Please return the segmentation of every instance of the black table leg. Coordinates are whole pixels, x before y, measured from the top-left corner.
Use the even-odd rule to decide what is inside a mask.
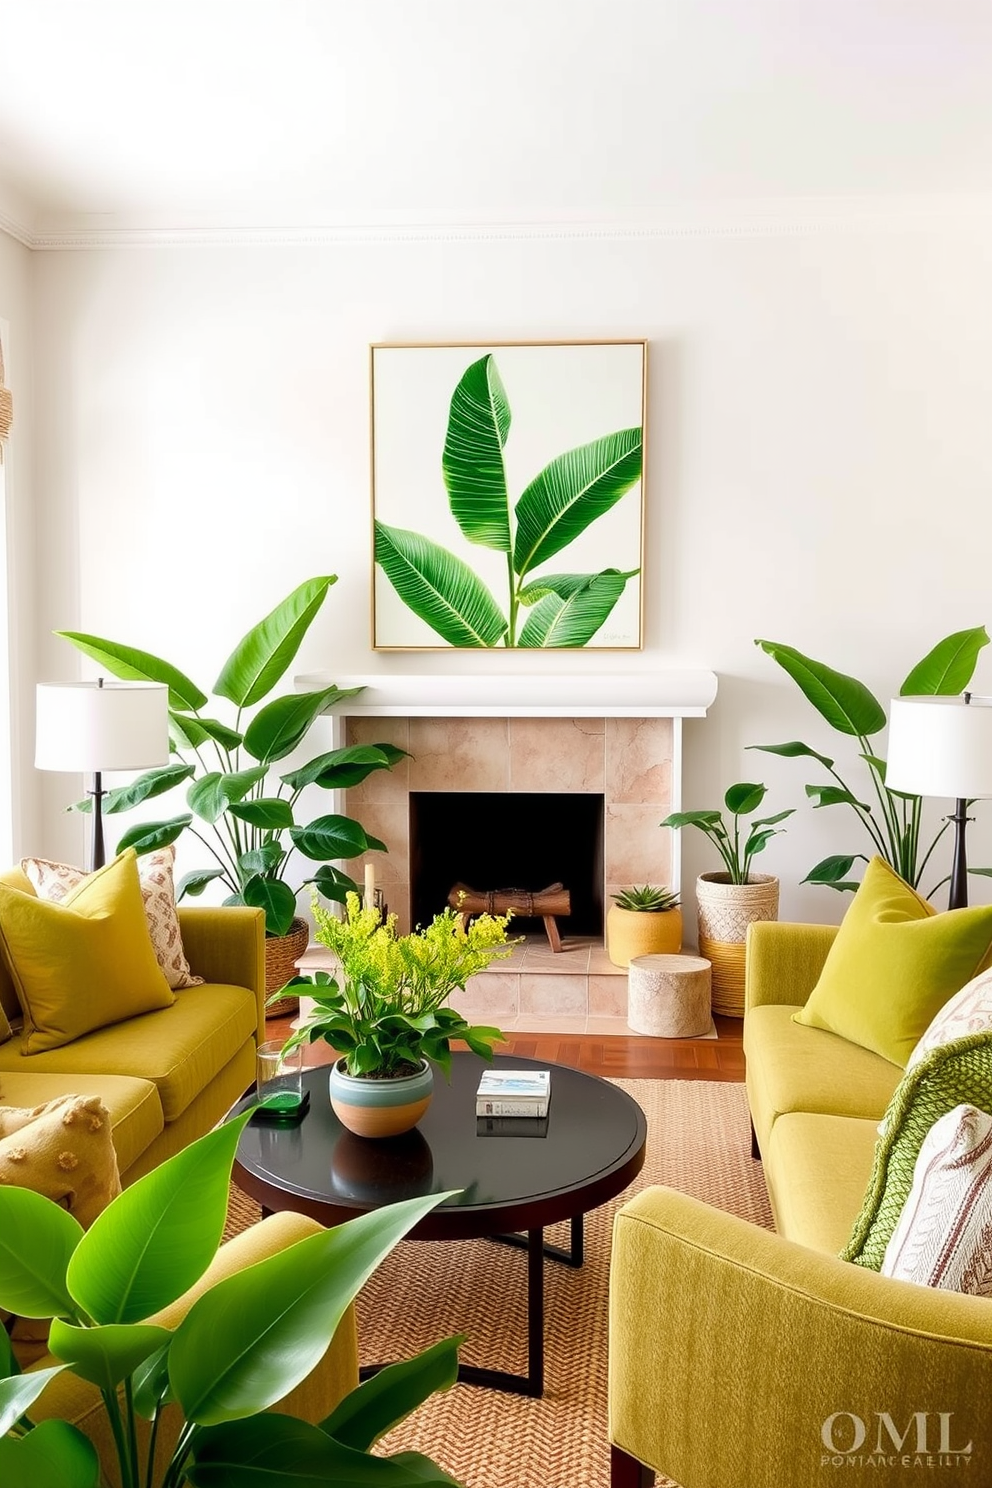
[[[459,1364],[458,1382],[486,1386],[539,1399],[543,1394],[544,1379],[544,1259],[543,1228],[528,1231],[525,1243],[521,1237],[512,1237],[527,1245],[528,1259],[528,1279],[527,1330],[528,1366],[526,1375],[478,1366]]]

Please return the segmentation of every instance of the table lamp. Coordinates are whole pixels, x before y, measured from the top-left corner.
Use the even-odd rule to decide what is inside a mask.
[[[889,789],[913,795],[954,797],[956,809],[949,819],[956,825],[948,905],[949,909],[965,907],[968,903],[965,837],[968,800],[992,796],[992,697],[976,697],[966,691],[962,695],[906,697],[891,700],[885,785]]]
[[[168,687],[157,683],[106,681],[101,678],[95,681],[58,684],[37,684],[35,767],[46,770],[92,774],[93,819],[91,841],[90,868],[91,872],[105,863],[102,810],[104,771],[142,770],[169,763]]]

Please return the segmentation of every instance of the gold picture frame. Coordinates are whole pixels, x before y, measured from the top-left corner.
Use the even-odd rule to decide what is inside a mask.
[[[377,342],[370,345],[372,576],[372,647],[384,651],[527,649],[637,650],[643,646],[644,489],[647,375],[647,340],[603,339],[558,341]]]

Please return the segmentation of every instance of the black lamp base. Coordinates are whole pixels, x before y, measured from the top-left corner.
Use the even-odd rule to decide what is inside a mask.
[[[965,843],[966,823],[972,819],[967,816],[967,799],[957,798],[955,806],[955,811],[948,819],[954,823],[955,829],[954,848],[948,902],[948,909],[955,909],[967,907],[968,901],[966,850]]]

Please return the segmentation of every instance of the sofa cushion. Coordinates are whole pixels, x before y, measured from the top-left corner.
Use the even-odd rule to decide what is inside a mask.
[[[138,856],[137,867],[149,933],[158,963],[172,989],[201,984],[204,979],[192,974],[183,946],[175,898],[174,881],[175,847],[169,846]],[[42,858],[21,858],[21,867],[39,897],[60,904],[88,875],[84,869]]]
[[[887,1245],[910,1194],[916,1160],[924,1140],[937,1120],[960,1103],[974,1105],[983,1110],[992,1110],[992,1033],[984,1032],[967,1036],[934,1049],[902,1077],[879,1127],[871,1174],[864,1202],[841,1258],[877,1271],[881,1268]]]
[[[36,1072],[37,1060],[19,1056],[12,1071],[0,1070],[0,1103],[22,1107],[44,1104],[70,1089],[81,1095],[98,1095],[110,1113],[111,1126],[119,1171],[124,1176],[136,1160],[155,1140],[164,1128],[164,1118],[156,1087],[146,1079],[117,1075],[72,1073],[67,1075]]]
[[[29,1054],[56,1049],[95,1029],[171,1004],[174,996],[157,962],[148,932],[134,852],[130,849],[69,892],[62,904],[50,903],[0,884],[0,947],[25,1014],[22,1048]]]
[[[877,1127],[875,1120],[797,1112],[783,1115],[773,1126],[763,1153],[763,1170],[777,1230],[784,1238],[835,1256],[846,1242],[859,1211],[872,1166]]]
[[[804,1008],[794,1015],[799,1024],[831,1031],[904,1067],[914,1047],[940,1008],[985,965],[992,950],[992,905],[938,913],[879,857],[872,858],[828,953],[821,975]]]
[[[900,1070],[890,1062],[832,1033],[795,1024],[792,1017],[794,1006],[769,1004],[749,1008],[744,1025],[748,1096],[755,1129],[761,1143],[781,1114],[800,1111],[870,1119],[877,1125],[900,1079]]]
[[[60,1074],[67,1077],[85,1073],[96,1076],[106,1071],[150,1080],[157,1087],[166,1123],[173,1121],[227,1063],[238,1048],[256,1032],[256,1004],[254,994],[246,988],[207,983],[201,987],[180,990],[169,1007],[134,1017],[92,1032],[83,1040],[30,1057],[31,1072]],[[24,1061],[10,1044],[0,1046],[0,1083],[5,1069],[17,1069]]]
[[[932,1049],[966,1035],[992,1028],[992,969],[980,973],[962,988],[941,1008],[918,1042],[907,1064],[908,1071]]]
[[[910,1194],[887,1246],[881,1269],[883,1275],[920,1284],[987,1297],[992,1296],[992,1116],[964,1103],[938,1119],[925,1138],[916,1161]]]

